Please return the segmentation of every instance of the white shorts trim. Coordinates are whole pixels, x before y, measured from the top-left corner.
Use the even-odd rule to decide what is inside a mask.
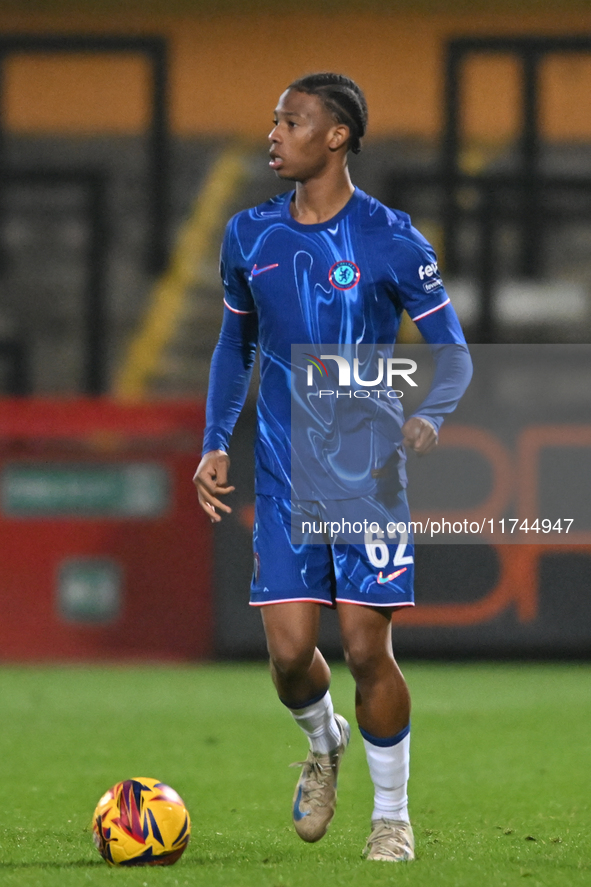
[[[328,601],[316,598],[290,598],[288,599],[280,599],[258,602],[249,602],[250,606],[258,607],[267,606],[280,603],[303,602],[308,602],[322,604],[327,606],[331,606],[333,605],[332,601]]]
[[[335,598],[335,603],[346,603],[360,606],[379,607],[394,609],[405,607],[414,607],[415,603],[411,601],[407,602],[393,603],[379,603],[359,601],[339,598]]]

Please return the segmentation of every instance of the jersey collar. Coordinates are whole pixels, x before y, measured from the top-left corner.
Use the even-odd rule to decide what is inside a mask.
[[[355,189],[349,200],[341,210],[335,216],[321,223],[313,224],[303,224],[295,220],[290,212],[290,204],[296,191],[292,190],[286,194],[282,209],[282,220],[296,230],[304,232],[313,232],[325,230],[335,227],[339,222],[353,211],[356,207],[363,194],[356,186]]]

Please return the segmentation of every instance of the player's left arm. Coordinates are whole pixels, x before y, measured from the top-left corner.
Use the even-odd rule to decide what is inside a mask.
[[[405,423],[402,429],[405,445],[421,455],[428,453],[436,447],[440,428],[446,415],[454,410],[469,384],[472,374],[472,363],[461,325],[441,279],[435,254],[425,239],[413,228],[399,245],[399,261],[397,265],[397,292],[403,304],[432,352],[435,362],[435,372],[428,395],[416,411]]]

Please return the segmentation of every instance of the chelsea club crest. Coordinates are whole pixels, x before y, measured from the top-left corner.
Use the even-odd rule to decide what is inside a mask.
[[[357,265],[353,262],[349,260],[341,260],[333,265],[330,269],[329,274],[329,282],[336,288],[342,290],[347,290],[355,286],[358,282],[360,278],[360,271]]]

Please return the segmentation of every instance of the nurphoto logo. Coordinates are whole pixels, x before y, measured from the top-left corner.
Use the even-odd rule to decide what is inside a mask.
[[[369,379],[362,379],[360,375],[360,362],[358,358],[353,358],[353,380],[355,384],[363,389],[370,388],[380,385],[385,381],[386,396],[399,398],[403,396],[403,391],[393,388],[395,378],[404,380],[409,386],[417,387],[417,383],[411,376],[418,370],[416,361],[406,358],[385,358],[380,357],[377,361],[376,377]],[[323,379],[329,376],[325,361],[335,361],[338,372],[338,387],[351,389],[351,365],[348,359],[339,354],[322,354],[318,356],[311,354],[305,354],[308,359],[307,376],[307,387],[314,387],[314,368],[318,371]],[[369,397],[371,392],[355,390],[354,397]],[[319,397],[335,394],[334,390],[319,390]],[[350,392],[336,392],[337,396],[352,396]],[[377,389],[380,393],[385,388]]]

